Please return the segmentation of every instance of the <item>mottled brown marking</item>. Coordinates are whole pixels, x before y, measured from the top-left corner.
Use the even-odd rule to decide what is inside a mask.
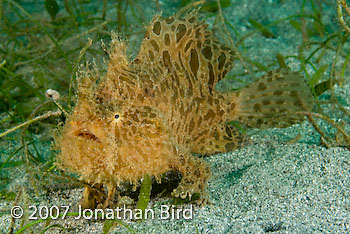
[[[284,93],[283,92],[282,90],[276,90],[278,91],[274,91],[273,94],[273,95],[280,96]]]
[[[257,103],[256,103],[253,108],[256,112],[260,112],[261,110],[261,105]]]
[[[220,135],[217,130],[215,130],[213,136],[216,141],[218,141],[220,137]],[[211,143],[212,143],[212,142],[211,141]]]
[[[212,91],[213,86],[215,78],[215,77],[212,64],[210,63],[208,64],[209,72],[209,79],[208,81],[210,94]]]
[[[174,21],[174,17],[169,17],[165,19],[165,22],[168,24],[172,24]]]
[[[178,98],[178,90],[176,89],[173,90],[172,101],[174,103],[176,103],[176,101]]]
[[[180,109],[179,107],[179,111],[182,117],[184,114],[184,104],[183,103],[179,103]]]
[[[186,90],[187,92],[187,96],[192,96],[193,94],[193,87],[191,79],[189,79],[188,82],[189,82],[188,85],[188,89]]]
[[[179,42],[186,32],[186,26],[183,24],[179,24],[177,28],[176,39],[177,42]]]
[[[197,48],[200,49],[201,49],[202,45],[203,44],[199,41],[197,41]]]
[[[297,97],[298,96],[298,92],[296,91],[290,91],[290,96],[293,97]]]
[[[182,98],[184,97],[184,89],[180,89],[179,91]]]
[[[267,88],[266,84],[263,82],[259,82],[257,91],[265,91]]]
[[[212,52],[210,47],[208,46],[206,46],[206,47],[201,50],[203,51],[201,51],[205,58],[210,61],[212,58]]]
[[[192,42],[193,42],[193,40],[189,40],[184,49],[185,52],[187,52],[190,47]]]
[[[199,64],[198,55],[195,49],[191,49],[190,60],[190,65],[192,72],[193,73],[195,77],[197,77],[197,73],[199,68]]]
[[[195,38],[198,39],[200,38],[201,33],[200,32],[200,28],[197,28],[195,32]]]
[[[192,118],[189,124],[189,128],[188,131],[191,132],[194,130],[195,124],[194,119]]]
[[[271,100],[263,100],[262,103],[264,105],[270,105],[271,104]]]
[[[296,106],[302,106],[302,102],[303,104],[302,100],[300,100],[299,98],[297,99],[292,103]]]
[[[234,110],[236,106],[236,104],[235,103],[231,103],[231,110]]]
[[[258,126],[262,125],[264,121],[262,121],[264,120],[260,118],[258,119],[257,120],[257,124]]]
[[[247,98],[250,100],[257,98],[256,97],[256,95],[251,95]]]
[[[210,109],[204,117],[206,120],[213,119],[216,115],[214,111]]]
[[[161,29],[161,24],[158,20],[154,25],[153,27],[153,31],[156,35],[160,35]]]
[[[231,130],[229,126],[228,125],[225,129],[226,133],[229,137],[232,137],[232,133]]]
[[[176,83],[174,83],[176,87],[178,87],[180,83],[178,75],[175,73],[174,72],[173,76],[172,76],[175,82]],[[179,65],[176,63],[175,62],[175,66],[178,70]]]
[[[231,143],[227,143],[225,146],[226,151],[231,151],[235,149],[236,148],[237,148],[235,143],[233,142],[229,142]]]
[[[278,111],[281,113],[287,112],[287,109],[286,108],[282,108]]]
[[[171,66],[170,55],[168,51],[166,50],[167,51],[163,51],[163,61],[165,65],[165,66],[169,67]]]
[[[230,48],[224,45],[222,45],[221,44],[220,49],[224,51],[229,51],[230,49]]]
[[[221,54],[218,59],[218,64],[219,62],[218,69],[221,70],[222,69],[224,65],[226,60],[226,56],[225,53],[221,53]]]
[[[227,141],[232,141],[233,139],[229,137],[225,136],[223,136],[223,139]]]
[[[164,43],[167,47],[168,46],[170,45],[170,37],[168,33],[167,32],[164,36]]]
[[[150,42],[154,49],[158,52],[159,52],[159,46],[156,41],[152,39]]]
[[[137,129],[136,126],[133,126],[131,127],[133,134],[135,134]]]
[[[202,122],[202,117],[199,117],[197,124],[197,125],[199,128]]]
[[[144,99],[144,95],[140,94],[139,95],[138,93],[137,98],[141,103]]]
[[[277,99],[276,104],[281,105],[283,105],[285,102],[285,100],[281,99],[279,100],[278,101]]]

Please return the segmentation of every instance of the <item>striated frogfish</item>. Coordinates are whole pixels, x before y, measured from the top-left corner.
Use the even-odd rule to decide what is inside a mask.
[[[159,182],[162,175],[170,171],[177,171],[181,176],[181,180],[177,188],[173,190],[172,196],[189,199],[194,194],[200,194],[200,201],[205,199],[206,187],[210,174],[210,166],[201,158],[193,155],[193,153],[204,155],[230,151],[240,146],[246,137],[229,122],[234,121],[251,128],[287,127],[295,123],[301,122],[303,118],[298,112],[310,109],[313,101],[309,86],[302,76],[284,69],[270,71],[249,85],[237,91],[219,93],[214,87],[230,71],[237,56],[237,51],[224,45],[217,40],[204,22],[199,20],[197,10],[164,18],[159,15],[155,17],[147,28],[138,54],[131,61],[126,54],[127,43],[114,34],[110,44],[108,69],[105,75],[100,75],[97,69],[87,67],[81,70],[78,76],[77,103],[56,139],[60,152],[57,158],[59,167],[75,173],[92,186],[86,186],[83,194],[82,203],[84,207],[110,206],[121,182],[129,182],[135,185],[146,175],[152,176]],[[93,187],[106,188],[108,192],[105,198],[98,197]]]

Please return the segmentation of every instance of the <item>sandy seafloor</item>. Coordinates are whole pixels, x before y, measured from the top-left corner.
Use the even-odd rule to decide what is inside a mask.
[[[198,233],[275,233],[346,233],[350,231],[350,152],[343,148],[326,148],[320,145],[319,136],[308,123],[304,122],[285,129],[254,130],[250,132],[251,142],[240,149],[227,153],[214,155],[205,159],[212,169],[212,176],[208,185],[208,190],[211,204],[203,207],[194,207],[193,220],[171,220],[149,219],[142,222],[126,222],[138,233]],[[272,1],[258,0],[254,1],[240,0],[233,0],[231,6],[223,11],[225,18],[233,24],[241,34],[251,31],[248,21],[249,17],[266,23],[298,13],[302,1]],[[302,40],[300,34],[287,23],[282,23],[272,29],[278,38],[265,38],[257,34],[245,41],[246,51],[245,56],[265,64],[271,63],[278,52],[284,55],[296,55],[298,46]],[[36,205],[68,205],[75,206],[80,198],[82,189],[62,191],[49,197],[32,198]],[[74,220],[72,217],[59,222],[69,229],[65,233],[102,233],[102,221]],[[330,30],[336,30],[337,26],[333,1],[324,1],[324,21]],[[347,84],[342,87],[335,86],[335,93],[349,111],[350,103],[350,86]],[[10,215],[0,216],[0,230],[7,234],[10,223]],[[158,215],[161,201],[152,201],[149,205]],[[26,183],[20,170],[14,184]],[[123,227],[119,226],[113,229],[115,233],[130,233]],[[297,143],[287,144],[287,141],[297,136],[299,133],[301,137]],[[299,68],[295,60],[288,60],[288,65],[293,69]],[[11,209],[11,203],[1,202],[0,209]],[[166,8],[171,2],[164,3],[160,1],[161,7]],[[325,100],[330,96],[326,92],[321,98]],[[329,126],[319,122],[322,128],[327,129]],[[333,54],[330,53],[328,62],[332,62]],[[53,228],[49,233],[60,233]],[[310,7],[308,3],[305,8],[310,11]],[[235,85],[228,82],[223,85]],[[327,113],[334,117],[335,113]],[[337,123],[341,119],[334,119]]]

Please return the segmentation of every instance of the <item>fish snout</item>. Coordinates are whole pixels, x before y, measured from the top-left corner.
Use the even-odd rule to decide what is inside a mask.
[[[93,126],[93,124],[90,125],[92,126],[87,126],[80,121],[70,121],[70,127],[72,128],[72,132],[74,136],[79,138],[97,142],[101,143],[101,136],[99,129],[98,131],[98,126]]]

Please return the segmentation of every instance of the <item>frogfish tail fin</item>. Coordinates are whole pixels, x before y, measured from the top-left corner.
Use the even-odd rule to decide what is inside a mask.
[[[302,121],[304,116],[297,112],[312,110],[314,98],[313,98],[310,87],[304,78],[297,73],[291,72],[285,69],[279,69],[268,72],[259,79],[237,93],[239,105],[235,114],[235,120],[243,123],[249,127],[258,128],[262,129],[275,127],[279,128],[283,128]]]

